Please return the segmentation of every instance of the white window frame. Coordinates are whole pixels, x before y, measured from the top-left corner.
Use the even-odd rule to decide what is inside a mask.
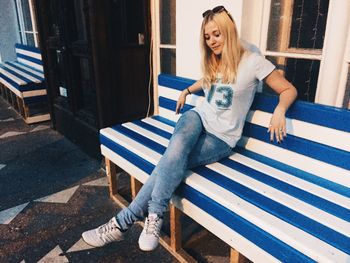
[[[348,32],[347,36],[346,49],[345,55],[340,77],[340,84],[339,82],[340,89],[337,96],[336,103],[337,107],[339,104],[341,108],[345,99],[345,92],[348,78],[348,74],[350,74],[349,68],[350,66],[350,26],[349,24]],[[349,100],[349,105],[347,106],[350,110],[350,102]]]
[[[160,39],[160,4],[159,0],[151,0],[151,9],[152,31],[151,41],[152,63],[153,78],[154,96],[154,113],[155,115],[159,113],[158,110],[159,103],[158,102],[158,76],[161,71],[160,64],[161,66],[160,57],[160,53],[161,49],[172,49],[176,50],[176,45],[165,44],[161,44]]]
[[[271,0],[250,0],[244,1],[243,10],[242,37],[250,41],[259,47],[263,55],[268,56],[280,56],[288,58],[311,59],[320,61],[320,68],[317,85],[315,102],[333,106],[341,107],[344,99],[348,69],[347,67],[350,61],[350,52],[349,48],[350,42],[350,12],[350,1],[346,0],[330,0],[329,4],[326,28],[324,44],[321,55],[316,53],[312,54],[277,52],[267,50],[267,42],[271,5]]]
[[[34,13],[34,9],[33,0],[28,0],[30,10],[30,14],[32,26],[33,31],[26,31],[25,29],[24,18],[21,0],[15,0],[16,4],[17,11],[19,23],[20,34],[22,39],[22,43],[26,45],[28,44],[27,40],[26,33],[32,34],[34,38],[35,47],[39,47],[38,35],[36,19]]]

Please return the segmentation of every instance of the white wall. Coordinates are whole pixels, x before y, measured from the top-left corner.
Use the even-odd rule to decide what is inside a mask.
[[[200,64],[200,58],[199,37],[202,18],[202,13],[207,10],[222,4],[231,14],[234,17],[239,33],[241,28],[242,12],[243,0],[224,0],[220,1],[214,0],[177,0],[176,3],[176,71],[178,76],[186,77],[194,79],[198,79],[201,77]]]

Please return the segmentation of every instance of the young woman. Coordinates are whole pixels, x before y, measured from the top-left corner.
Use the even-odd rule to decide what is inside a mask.
[[[285,113],[296,97],[297,93],[295,88],[282,76],[275,69],[274,65],[258,54],[251,52],[244,48],[238,37],[236,26],[233,19],[222,5],[203,13],[203,20],[201,30],[202,67],[203,77],[182,92],[178,100],[176,110],[177,114],[184,105],[187,95],[203,89],[205,95],[205,99],[202,104],[183,114],[177,123],[167,149],[147,181],[131,204],[120,212],[107,223],[97,228],[83,233],[82,238],[89,244],[97,247],[102,246],[114,241],[122,240],[125,232],[134,222],[146,218],[144,228],[139,239],[140,250],[151,251],[157,247],[164,214],[173,193],[182,180],[187,169],[215,162],[231,154],[232,149],[240,138],[247,113],[251,105],[259,80],[263,80],[280,95],[279,103],[273,113],[268,130],[271,139],[281,142],[286,134],[286,126]]]

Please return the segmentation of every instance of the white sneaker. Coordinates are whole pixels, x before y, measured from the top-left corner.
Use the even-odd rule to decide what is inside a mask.
[[[83,240],[88,244],[95,247],[101,247],[112,242],[116,241],[120,241],[124,239],[124,232],[121,231],[121,228],[118,223],[115,217],[113,217],[110,221],[102,225],[95,229],[90,230],[83,233],[82,236]]]
[[[146,251],[151,251],[155,249],[158,245],[159,241],[159,237],[161,228],[162,227],[163,219],[161,218],[156,214],[149,214],[149,215],[145,220],[145,222],[143,230],[139,238],[139,246],[141,250]]]

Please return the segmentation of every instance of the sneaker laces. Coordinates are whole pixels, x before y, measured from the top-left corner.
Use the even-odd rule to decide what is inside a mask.
[[[112,220],[112,218],[110,221],[102,225],[98,228],[98,231],[100,235],[109,233],[110,232],[116,229],[117,227]]]
[[[155,237],[159,237],[160,228],[161,224],[160,222],[160,218],[158,216],[156,217],[147,217],[145,224],[145,230],[146,234],[151,234],[155,236]]]

